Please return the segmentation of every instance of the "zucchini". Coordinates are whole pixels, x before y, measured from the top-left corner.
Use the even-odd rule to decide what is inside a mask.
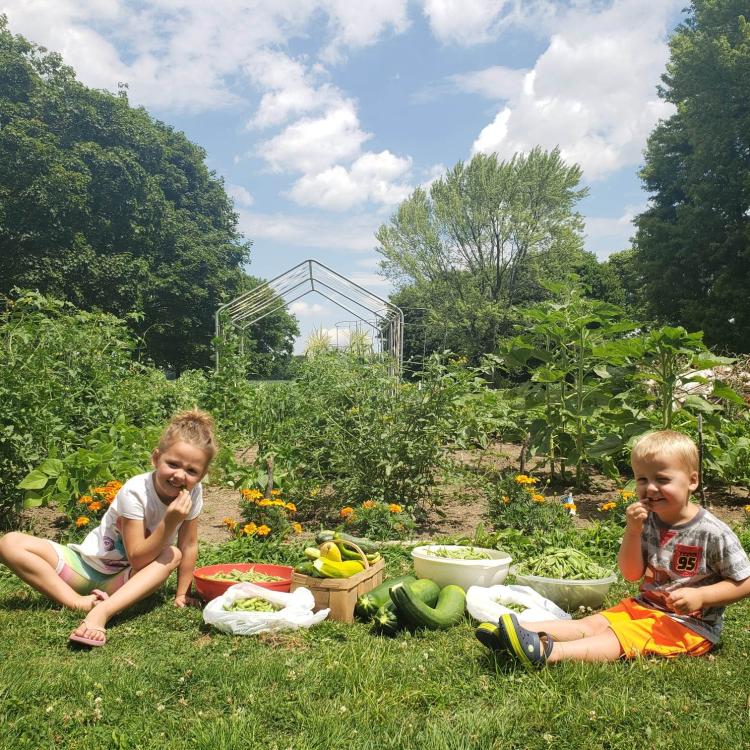
[[[409,587],[402,584],[392,588],[389,593],[392,600],[396,607],[397,614],[406,624],[416,628],[423,627],[432,630],[448,629],[462,620],[464,615],[466,599],[466,594],[460,586],[450,584],[441,589],[435,608],[426,604],[417,597]]]
[[[388,602],[384,603],[377,611],[373,617],[373,627],[377,633],[392,635],[402,626],[406,624],[390,597]],[[408,588],[411,594],[429,607],[433,607],[439,599],[440,587],[433,581],[429,579],[419,579],[412,582],[405,582],[401,584],[393,584],[396,586],[401,585]],[[389,596],[393,586],[389,591]]]
[[[301,574],[312,577],[320,578],[321,576],[318,572],[314,567],[311,561],[306,561],[297,564],[294,568],[294,571]]]
[[[353,536],[341,531],[335,531],[322,529],[316,535],[316,543],[319,544],[330,541],[341,540],[350,542],[356,544],[367,556],[378,551],[377,545],[369,539]]]
[[[389,591],[391,587],[399,583],[414,582],[416,579],[411,574],[398,577],[392,578],[383,582],[375,588],[370,591],[365,593],[358,598],[355,607],[355,614],[361,619],[365,621],[369,621],[380,607],[389,602],[390,602]]]

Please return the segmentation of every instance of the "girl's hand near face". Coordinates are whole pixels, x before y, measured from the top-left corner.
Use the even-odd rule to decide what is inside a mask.
[[[169,525],[173,528],[186,519],[192,507],[192,502],[190,494],[186,489],[182,489],[172,502],[168,506],[165,516],[165,524]]]

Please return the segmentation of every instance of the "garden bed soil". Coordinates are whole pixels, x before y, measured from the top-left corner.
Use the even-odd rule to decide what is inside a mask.
[[[485,502],[476,486],[471,483],[471,473],[517,471],[520,446],[507,443],[491,444],[485,451],[459,451],[453,454],[454,460],[464,468],[460,481],[452,480],[438,486],[434,504],[428,508],[425,518],[416,531],[415,538],[424,540],[442,536],[471,536],[480,522],[488,525]],[[240,496],[237,490],[208,484],[204,489],[204,507],[200,519],[200,538],[202,542],[217,543],[228,541],[230,536],[224,523],[225,518],[240,519]],[[617,490],[624,482],[618,484],[600,475],[591,475],[586,490],[578,492],[571,486],[557,482],[543,490],[548,497],[564,498],[571,490],[577,507],[577,523],[582,526],[601,518],[600,504],[617,498]],[[718,517],[728,523],[739,522],[745,517],[744,506],[750,502],[750,492],[745,487],[730,486],[705,490],[705,506]],[[54,508],[38,508],[25,511],[23,527],[28,531],[42,537],[53,538],[59,533],[64,517]],[[525,468],[526,472],[543,478],[546,474],[540,462],[533,458]]]

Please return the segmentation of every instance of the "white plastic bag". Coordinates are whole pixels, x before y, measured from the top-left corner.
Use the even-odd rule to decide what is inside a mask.
[[[330,609],[323,609],[316,613],[313,612],[314,598],[310,590],[302,587],[290,593],[271,590],[251,583],[238,583],[227,589],[224,594],[211,600],[203,610],[203,620],[223,632],[231,634],[246,635],[287,629],[306,628],[318,623],[327,617]],[[225,610],[224,606],[237,600],[258,597],[283,608],[272,612],[231,610]]]
[[[537,622],[546,620],[565,619],[571,619],[571,615],[563,611],[553,602],[547,599],[528,586],[514,585],[497,585],[489,587],[472,586],[468,589],[466,605],[468,611],[473,618],[479,621],[497,623],[501,615],[510,612],[515,612],[520,620]],[[505,605],[512,604],[526,608],[520,614]]]

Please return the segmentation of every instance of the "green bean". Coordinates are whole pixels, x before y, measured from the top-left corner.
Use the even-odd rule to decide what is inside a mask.
[[[559,548],[553,548],[548,549],[542,554],[528,560],[517,568],[517,572],[522,575],[527,574],[538,576],[571,580],[585,580],[602,578],[610,575],[611,571],[595,562],[581,551],[569,547]]]

